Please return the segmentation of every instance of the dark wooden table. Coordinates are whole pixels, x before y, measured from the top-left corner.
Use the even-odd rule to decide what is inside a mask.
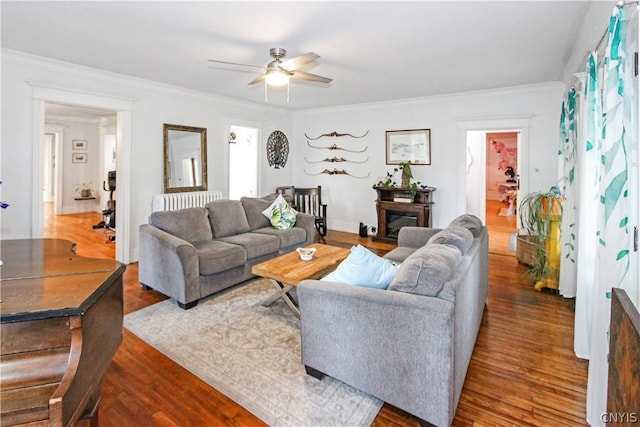
[[[108,366],[122,339],[123,307],[122,275],[126,266],[114,260],[85,258],[75,254],[75,245],[70,241],[59,239],[0,240],[0,255],[2,262],[0,269],[0,323],[2,339],[0,345],[0,417],[3,426],[27,424],[60,426],[96,425],[102,380]]]

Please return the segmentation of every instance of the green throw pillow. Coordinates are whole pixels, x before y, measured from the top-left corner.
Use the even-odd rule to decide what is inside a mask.
[[[289,229],[295,226],[296,218],[296,212],[290,205],[286,204],[275,206],[271,212],[270,219],[271,224],[274,228],[279,229]]]

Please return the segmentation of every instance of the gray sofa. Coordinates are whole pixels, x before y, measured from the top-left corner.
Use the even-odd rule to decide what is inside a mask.
[[[313,215],[297,213],[295,227],[284,230],[275,229],[261,212],[271,204],[272,199],[243,198],[239,200],[223,200],[211,202],[204,207],[155,212],[150,215],[149,224],[142,224],[139,228],[139,280],[145,289],[152,288],[176,300],[179,306],[185,309],[195,306],[200,299],[253,277],[251,270],[252,266],[265,260],[313,243],[316,233]]]
[[[297,288],[301,312],[302,360],[309,374],[318,378],[328,375],[417,416],[423,425],[449,426],[453,420],[481,322],[488,292],[488,232],[476,216],[464,215],[454,220],[445,230],[414,227],[405,227],[400,230],[397,247],[384,257],[402,262],[388,289],[382,290],[315,280],[302,281]]]

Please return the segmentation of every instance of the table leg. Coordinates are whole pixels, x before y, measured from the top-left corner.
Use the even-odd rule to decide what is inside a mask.
[[[272,284],[274,285],[277,290],[275,294],[271,296],[261,304],[266,307],[271,306],[274,302],[280,298],[282,298],[285,302],[298,317],[300,317],[300,312],[295,302],[288,293],[293,287],[289,285],[286,286],[279,282],[275,280],[271,279]]]

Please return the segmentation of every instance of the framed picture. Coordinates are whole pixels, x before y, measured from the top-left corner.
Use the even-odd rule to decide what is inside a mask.
[[[431,133],[430,129],[417,129],[415,130],[398,130],[386,131],[386,164],[394,165],[409,161],[414,165],[431,165]]]
[[[87,163],[87,154],[85,153],[72,153],[72,162],[75,163]]]
[[[75,150],[86,150],[87,148],[87,141],[85,140],[74,140],[76,139],[72,140],[72,149]]]

